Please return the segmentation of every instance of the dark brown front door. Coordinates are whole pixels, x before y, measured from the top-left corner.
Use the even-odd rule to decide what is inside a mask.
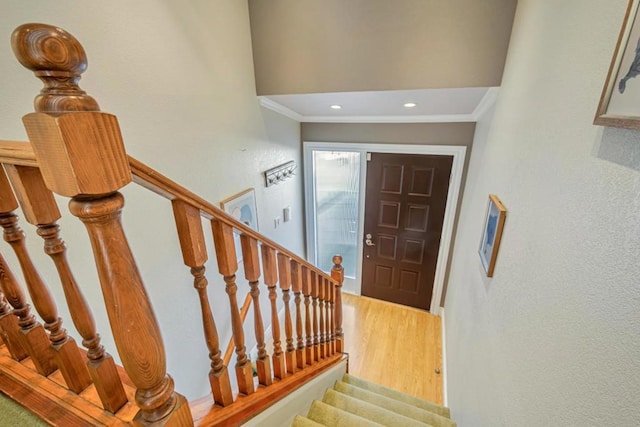
[[[430,306],[445,210],[453,157],[447,156],[371,153],[367,165],[365,214],[362,295],[428,310]]]

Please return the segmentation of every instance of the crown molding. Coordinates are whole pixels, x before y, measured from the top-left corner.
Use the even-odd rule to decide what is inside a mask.
[[[304,116],[276,102],[265,96],[258,96],[259,102],[261,106],[283,115],[298,122],[305,123],[441,123],[464,122],[477,122],[482,115],[494,105],[498,95],[499,87],[491,87],[487,91],[472,113],[466,114],[426,115],[380,116]]]

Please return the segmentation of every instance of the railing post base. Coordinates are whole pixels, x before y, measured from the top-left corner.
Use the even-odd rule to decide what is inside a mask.
[[[23,344],[23,337],[21,336],[17,317],[9,312],[0,316],[0,333],[2,336],[3,341],[7,347],[11,356],[15,360],[20,361],[29,356],[29,355]]]
[[[231,391],[229,375],[226,366],[223,366],[221,370],[218,373],[210,372],[209,377],[211,388],[215,403],[223,407],[233,403],[233,397]]]
[[[305,369],[306,361],[305,353],[304,349],[297,349],[296,352],[295,357],[297,362],[297,366],[299,370]]]
[[[251,365],[250,363],[246,363],[242,366],[236,366],[235,368],[237,380],[239,388],[239,392],[245,395],[251,395],[254,391],[253,375]]]
[[[159,420],[151,422],[144,419],[140,411],[133,419],[133,425],[143,427],[141,426],[166,427],[172,427],[193,426],[194,424],[188,402],[184,396],[174,393],[175,399],[175,405],[171,412],[163,418]]]
[[[258,359],[256,362],[256,366],[258,374],[260,381],[260,385],[267,386],[272,385],[271,365],[267,356],[263,359]]]
[[[58,345],[52,345],[52,352],[69,389],[78,394],[91,384],[91,378],[84,362],[81,362],[82,358],[74,338],[68,337],[66,341]]]
[[[26,346],[38,373],[44,376],[48,376],[57,369],[57,365],[51,354],[51,349],[49,340],[43,326],[38,324],[28,330],[22,330],[24,339],[27,344]]]
[[[284,379],[286,376],[285,359],[283,353],[277,354],[279,355],[273,354],[272,357],[274,378],[280,379]]]
[[[88,360],[87,367],[95,385],[98,394],[105,410],[115,413],[126,404],[128,400],[121,381],[114,361],[111,355],[105,354],[103,358],[98,361],[94,361]]]

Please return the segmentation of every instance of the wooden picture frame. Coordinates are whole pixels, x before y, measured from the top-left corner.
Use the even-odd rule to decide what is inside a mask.
[[[254,188],[250,188],[241,192],[222,200],[220,203],[221,208],[236,219],[255,230],[258,231],[258,222],[256,200]]]
[[[482,237],[480,244],[479,253],[482,264],[488,277],[493,277],[494,270],[501,239],[507,211],[496,195],[490,194],[485,216],[485,220]]]
[[[254,188],[250,188],[225,199],[220,202],[221,209],[236,219],[255,230],[258,231],[258,222],[256,201]],[[236,253],[237,262],[240,263],[243,261],[243,257],[239,232],[234,229],[234,242]]]
[[[640,130],[640,92],[640,20],[638,16],[638,8],[640,0],[629,0],[623,23],[619,35],[593,124],[606,126],[619,127]]]

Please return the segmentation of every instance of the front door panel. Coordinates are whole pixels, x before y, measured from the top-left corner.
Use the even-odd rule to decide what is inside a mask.
[[[365,212],[362,295],[429,310],[446,204],[453,158],[449,156],[372,153],[367,165]]]

